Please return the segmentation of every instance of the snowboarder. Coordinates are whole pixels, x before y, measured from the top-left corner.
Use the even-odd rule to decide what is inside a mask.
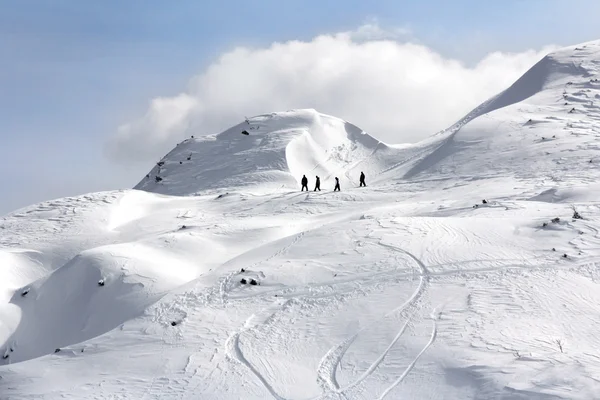
[[[316,176],[316,182],[314,191],[321,191],[320,186],[320,177],[318,176]]]
[[[303,177],[301,181],[302,185],[302,187],[301,191],[303,191],[305,187],[307,192],[308,190],[308,186],[307,188],[308,180],[304,174]]]
[[[361,187],[364,186],[366,187],[365,179],[365,175],[361,170],[360,181],[360,185]]]
[[[336,185],[335,183],[334,191],[340,191],[340,186],[338,177],[335,177]]]

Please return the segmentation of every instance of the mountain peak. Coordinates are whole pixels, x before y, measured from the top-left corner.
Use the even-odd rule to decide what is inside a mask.
[[[359,170],[353,178],[350,172],[362,161],[378,150],[388,147],[354,125],[341,119],[320,113],[313,109],[297,109],[254,116],[216,135],[189,138],[180,143],[156,165],[150,173],[135,188],[165,194],[188,195],[202,190],[232,187],[288,188],[296,187],[304,174],[321,176],[323,184],[337,176],[347,184],[358,179]]]

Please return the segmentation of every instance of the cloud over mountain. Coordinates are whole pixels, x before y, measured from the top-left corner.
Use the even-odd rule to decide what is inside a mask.
[[[360,126],[379,139],[389,143],[414,142],[450,125],[482,101],[507,87],[554,47],[515,53],[493,52],[474,65],[468,66],[455,59],[446,58],[424,45],[414,43],[407,29],[384,30],[372,22],[352,32],[320,35],[309,41],[291,41],[273,44],[264,48],[239,47],[225,53],[191,80],[186,91],[173,97],[159,97],[151,100],[147,112],[138,118],[119,127],[107,146],[110,156],[123,162],[149,162],[159,157],[185,136],[217,133],[242,120],[246,116],[295,108],[311,108],[346,119]]]

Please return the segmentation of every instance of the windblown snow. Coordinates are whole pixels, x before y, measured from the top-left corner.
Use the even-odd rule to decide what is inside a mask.
[[[133,190],[97,193],[49,201],[13,212],[0,220],[0,399],[241,399],[592,399],[600,394],[600,337],[595,333],[600,323],[600,183],[600,40],[562,49],[542,59],[508,89],[478,107],[454,125],[415,145],[387,145],[346,121],[311,110],[293,110],[252,117],[216,136],[198,132],[168,153]],[[302,175],[309,179],[309,192],[299,192]],[[313,192],[315,176],[321,176],[321,191]],[[334,177],[340,178],[341,192],[333,192]],[[367,187],[359,187],[360,172],[365,172]]]

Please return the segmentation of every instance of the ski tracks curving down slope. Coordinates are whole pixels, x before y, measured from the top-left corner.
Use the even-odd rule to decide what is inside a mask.
[[[408,256],[418,266],[419,272],[419,282],[415,290],[407,301],[395,309],[389,312],[386,316],[397,313],[404,315],[406,320],[402,325],[394,338],[386,348],[360,377],[351,383],[341,388],[337,382],[336,375],[336,371],[344,355],[358,335],[362,333],[364,329],[353,334],[337,346],[331,349],[321,361],[319,368],[319,381],[326,383],[325,389],[342,394],[358,385],[373,373],[405,331],[412,317],[418,310],[417,303],[427,289],[429,278],[429,272],[426,267],[420,260],[410,253],[391,245],[383,243],[379,241],[380,245],[402,253]]]

